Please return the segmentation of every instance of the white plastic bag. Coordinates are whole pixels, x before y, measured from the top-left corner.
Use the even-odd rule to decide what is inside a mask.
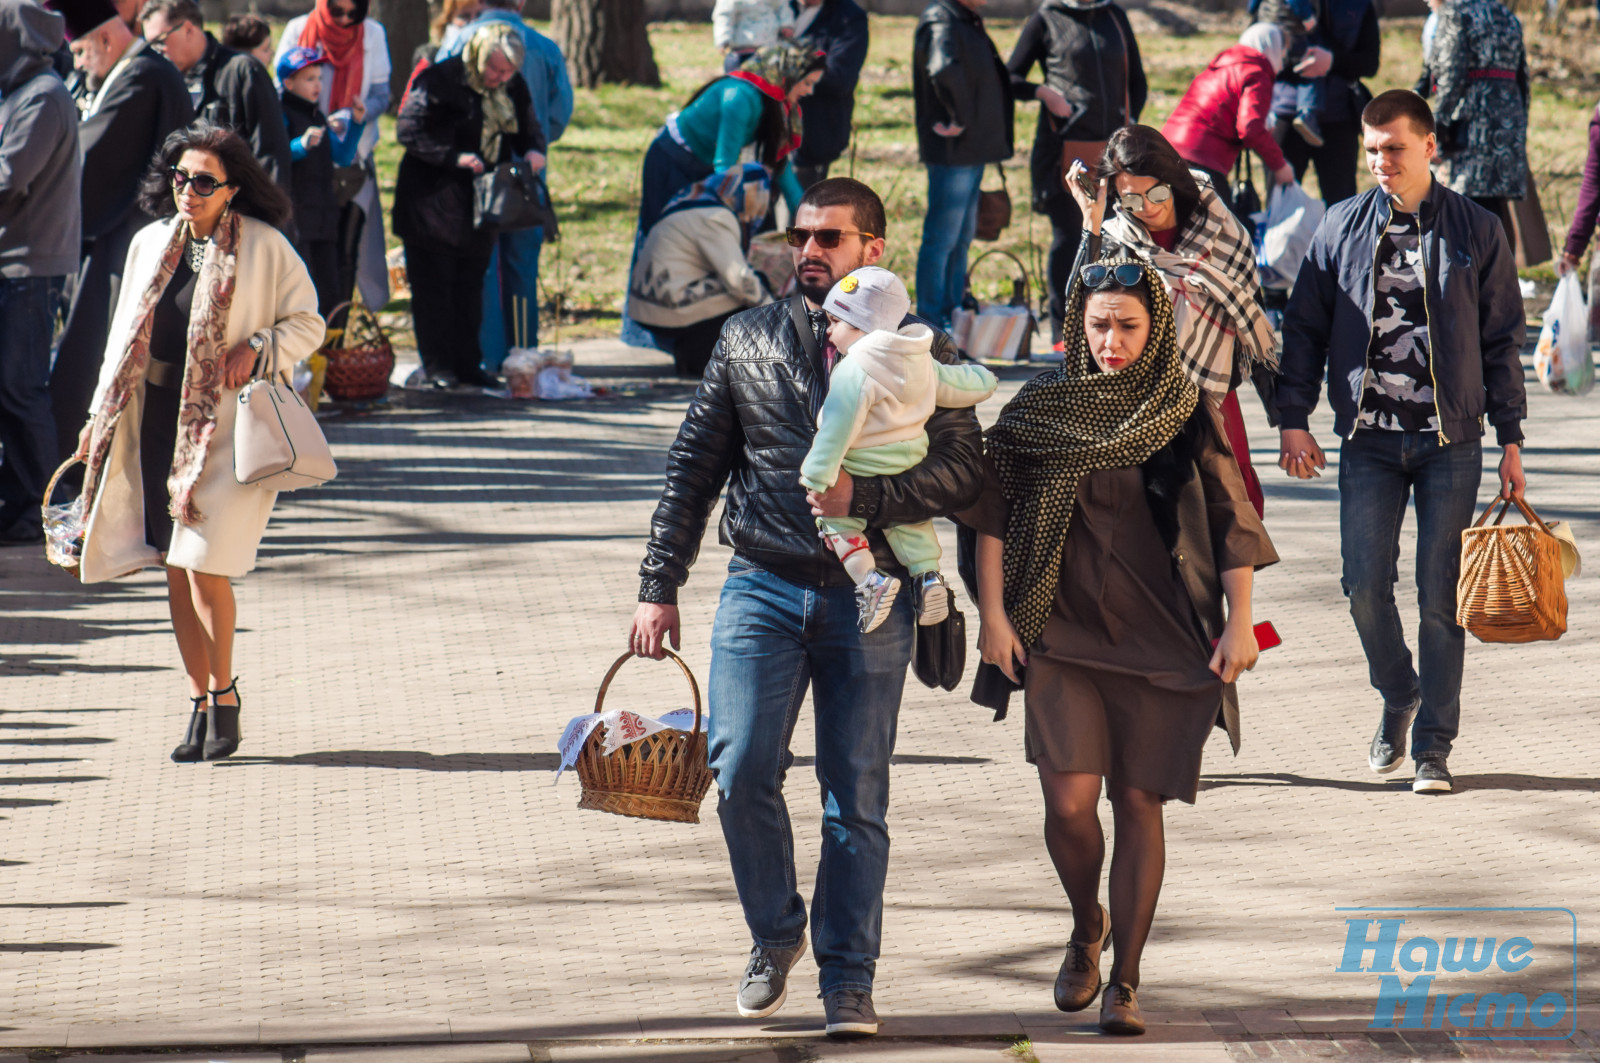
[[[1557,394],[1584,395],[1594,386],[1594,365],[1588,337],[1588,311],[1577,273],[1573,271],[1560,279],[1545,315],[1535,354],[1534,365],[1537,378],[1549,390]]]
[[[1325,210],[1324,202],[1311,196],[1298,184],[1276,185],[1270,192],[1266,211],[1253,217],[1257,222],[1259,237],[1257,260],[1263,286],[1270,288],[1287,289],[1292,286]]]

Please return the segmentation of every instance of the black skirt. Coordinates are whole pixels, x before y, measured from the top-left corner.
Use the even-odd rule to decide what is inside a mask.
[[[164,555],[170,548],[173,524],[169,512],[171,501],[167,483],[174,458],[181,401],[181,387],[165,387],[146,379],[140,429],[139,456],[143,488],[145,536],[148,544]],[[150,349],[152,363],[164,363],[180,382],[186,363],[187,333],[196,279],[185,258],[181,260],[153,314]]]

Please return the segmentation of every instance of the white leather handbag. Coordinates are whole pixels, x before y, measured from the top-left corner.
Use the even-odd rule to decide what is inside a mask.
[[[313,413],[285,377],[274,378],[258,375],[240,392],[233,440],[235,475],[239,483],[256,485],[272,491],[287,491],[317,486],[335,478],[337,471],[330,447]]]

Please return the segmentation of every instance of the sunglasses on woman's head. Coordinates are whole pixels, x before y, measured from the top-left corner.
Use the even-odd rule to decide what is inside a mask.
[[[208,174],[189,174],[180,168],[174,167],[169,172],[170,183],[175,190],[182,190],[186,187],[194,194],[202,198],[209,198],[220,188],[229,186],[230,182],[218,179]]]
[[[1170,186],[1163,184],[1158,184],[1153,186],[1144,193],[1135,193],[1119,194],[1118,201],[1123,209],[1133,212],[1143,212],[1148,206],[1153,207],[1167,202],[1171,199],[1173,194]]]
[[[1113,284],[1125,288],[1135,287],[1143,281],[1145,276],[1145,269],[1143,265],[1135,263],[1126,263],[1113,266],[1098,264],[1085,265],[1080,271],[1080,277],[1085,286],[1092,290],[1100,290]]]
[[[786,231],[786,239],[789,246],[795,248],[804,248],[809,241],[814,239],[820,248],[831,250],[838,247],[844,235],[860,235],[865,242],[875,239],[875,235],[867,232],[837,229],[812,229],[789,227]]]

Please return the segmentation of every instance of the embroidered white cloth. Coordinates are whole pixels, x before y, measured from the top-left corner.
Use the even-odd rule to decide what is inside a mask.
[[[608,756],[622,747],[664,730],[691,732],[696,728],[693,709],[684,708],[670,711],[655,719],[625,709],[614,709],[601,714],[589,713],[575,717],[566,725],[558,744],[561,759],[556,778],[575,763],[584,744],[597,726],[604,724],[607,729],[601,751]],[[703,715],[700,730],[705,730]]]

